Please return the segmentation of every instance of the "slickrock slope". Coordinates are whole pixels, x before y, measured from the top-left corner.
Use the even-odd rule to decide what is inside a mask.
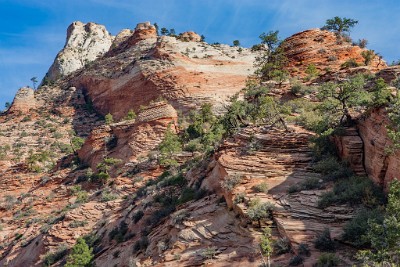
[[[293,128],[290,133],[274,129],[250,129],[236,136],[236,138],[225,143],[218,155],[210,176],[204,180],[203,185],[209,188],[216,188],[226,177],[238,175],[244,178],[232,193],[222,190],[229,207],[246,217],[247,211],[246,205],[234,201],[235,197],[244,194],[244,202],[248,203],[257,198],[264,202],[269,202],[275,205],[272,218],[278,228],[274,235],[288,238],[291,246],[295,252],[300,243],[308,244],[312,252],[312,257],[305,259],[305,266],[311,266],[320,253],[313,248],[313,243],[317,234],[322,232],[324,228],[329,227],[333,238],[340,239],[343,224],[353,216],[353,209],[345,206],[335,206],[324,209],[318,208],[318,198],[325,190],[305,190],[289,195],[287,191],[291,185],[299,184],[307,178],[320,176],[311,169],[312,159],[311,151],[308,145],[308,141],[312,134],[300,128]],[[257,192],[254,187],[263,182],[268,185],[268,192]],[[258,148],[256,152],[248,153],[250,142],[256,143]],[[277,257],[275,263],[288,264],[281,258]]]
[[[354,59],[361,66],[365,66],[361,52],[366,50],[352,44],[344,40],[340,41],[333,32],[317,29],[311,29],[295,34],[284,41],[284,49],[289,61],[287,69],[288,69],[292,76],[304,77],[308,75],[305,72],[307,68],[310,64],[314,64],[321,74],[340,71],[341,65],[350,59]],[[388,65],[378,56],[375,56],[372,60],[367,69],[373,72],[383,69]]]
[[[103,115],[110,113],[117,119],[123,118],[130,109],[138,110],[141,105],[146,105],[152,100],[162,97],[168,100],[175,108],[185,111],[199,106],[206,101],[216,104],[216,109],[220,109],[228,98],[243,88],[248,75],[254,72],[253,63],[255,55],[250,50],[224,45],[211,45],[196,41],[183,41],[197,39],[188,34],[188,38],[164,36],[157,37],[153,26],[141,23],[130,36],[110,50],[105,56],[83,71],[73,79],[73,84],[78,88],[83,90],[91,99],[95,108]]]
[[[90,23],[85,24],[79,21],[76,21],[69,26],[67,32],[67,38],[65,46],[58,54],[54,62],[47,72],[45,79],[47,81],[54,81],[83,67],[87,64],[100,57],[106,52],[108,51],[112,44],[113,38],[103,25],[89,22]]]

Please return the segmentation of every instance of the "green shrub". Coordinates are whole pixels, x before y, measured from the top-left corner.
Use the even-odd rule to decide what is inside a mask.
[[[135,224],[144,216],[144,212],[142,210],[138,210],[140,211],[135,212],[132,217],[133,220]]]
[[[247,214],[252,221],[257,221],[259,226],[260,228],[261,226],[261,220],[270,217],[271,213],[274,209],[275,207],[272,203],[268,202],[261,202],[261,198],[256,198],[251,201],[249,207],[247,211]]]
[[[45,266],[50,266],[57,262],[63,258],[67,255],[68,249],[66,245],[64,244],[60,244],[55,251],[51,251],[47,253],[44,257],[43,261]]]
[[[351,68],[358,67],[359,65],[356,61],[356,60],[352,58],[350,59],[349,59],[342,64],[341,67],[342,68]]]
[[[350,168],[343,163],[339,162],[336,157],[332,156],[330,156],[321,160],[314,165],[313,168],[316,172],[318,172],[322,174],[325,181],[333,181],[342,178],[348,177],[352,175],[352,172]]]
[[[335,244],[331,237],[331,236],[329,228],[325,228],[323,232],[317,235],[317,236],[314,242],[315,248],[316,248],[322,251],[335,251]]]
[[[265,182],[261,182],[261,183],[254,186],[253,187],[252,189],[256,192],[261,193],[267,193],[268,191],[268,184]]]
[[[239,174],[233,174],[235,175],[230,175],[226,176],[224,180],[221,183],[221,187],[227,191],[232,192],[235,187],[236,186],[242,182],[243,178],[243,176]]]
[[[373,221],[379,223],[383,223],[383,213],[378,209],[368,210],[370,209],[361,209],[356,215],[356,216],[346,223],[343,229],[344,232],[342,238],[354,246],[360,248],[368,247],[371,244],[366,236],[369,230],[369,222]]]
[[[290,259],[289,264],[291,266],[297,266],[303,263],[304,259],[300,256],[298,255],[296,255]]]
[[[128,226],[123,220],[119,225],[109,232],[109,237],[110,241],[115,240],[119,243],[125,241],[125,236],[128,231]]]
[[[318,259],[317,263],[316,263],[315,267],[334,267],[339,265],[339,260],[334,253],[322,253]]]
[[[308,245],[304,243],[300,243],[297,250],[299,255],[309,257],[311,254],[310,249]]]
[[[362,204],[368,207],[372,208],[382,204],[385,202],[385,198],[381,188],[375,185],[371,180],[366,177],[351,177],[347,179],[341,180],[335,184],[333,190],[329,192],[324,193],[321,197],[318,204],[319,208],[324,208],[329,206],[333,204],[348,204],[353,205]]]
[[[109,114],[106,114],[104,118],[105,118],[105,123],[108,125],[113,123],[114,122],[112,114],[108,113]]]
[[[93,253],[93,249],[88,246],[83,238],[78,238],[77,241],[67,259],[67,263],[66,263],[65,267],[73,267],[88,266],[88,265],[92,260],[94,256]]]
[[[234,202],[235,204],[244,203],[245,201],[246,194],[244,193],[239,193],[235,195]]]
[[[274,251],[279,255],[284,254],[289,252],[291,248],[290,245],[290,241],[286,238],[280,238],[274,242]]]

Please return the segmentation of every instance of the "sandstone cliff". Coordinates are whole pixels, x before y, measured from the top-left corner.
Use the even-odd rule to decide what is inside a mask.
[[[59,52],[52,65],[49,69],[45,77],[45,81],[54,81],[79,69],[96,59],[102,56],[106,52],[108,51],[111,46],[114,37],[106,30],[104,26],[94,23],[89,23],[85,24],[79,21],[76,21],[69,26],[67,32],[67,39],[64,48]]]
[[[139,25],[131,36],[125,36],[123,41],[110,50],[107,55],[85,70],[73,79],[73,84],[84,91],[91,99],[97,111],[104,115],[110,113],[117,119],[123,118],[130,109],[138,110],[140,106],[162,97],[166,99],[177,109],[185,111],[198,107],[206,101],[215,104],[217,110],[221,110],[228,97],[238,92],[244,85],[248,75],[253,72],[253,63],[255,55],[247,49],[240,49],[223,45],[211,45],[201,42],[191,34],[183,34],[184,38],[178,38],[167,36],[156,37],[155,27]]]

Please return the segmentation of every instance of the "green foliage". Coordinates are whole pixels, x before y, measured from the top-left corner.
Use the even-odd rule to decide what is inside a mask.
[[[137,117],[136,116],[135,112],[131,109],[132,110],[129,110],[125,118],[123,119],[128,120],[133,120]]]
[[[84,143],[85,139],[76,136],[71,139],[71,144],[73,148],[75,151],[80,149]]]
[[[282,42],[278,36],[279,31],[271,31],[267,33],[260,34],[261,44],[260,48],[264,47],[262,55],[256,58],[255,64],[257,68],[255,73],[261,81],[271,80],[276,78],[281,82],[289,75],[283,68],[287,61],[283,48],[281,46]]]
[[[240,46],[240,41],[238,40],[234,40],[233,42],[233,46]]]
[[[45,266],[50,266],[57,262],[63,258],[67,255],[68,249],[66,245],[64,244],[60,244],[55,251],[51,251],[45,254],[43,261]]]
[[[298,255],[296,255],[292,257],[289,262],[289,266],[297,266],[303,263],[304,259],[300,256]]]
[[[371,261],[375,263],[381,264],[384,262],[399,264],[400,252],[399,248],[400,238],[400,181],[394,179],[390,184],[388,196],[388,201],[383,221],[375,220],[369,220],[369,226],[370,228],[367,235],[367,239],[371,244],[372,250],[362,252],[361,256],[365,262]]]
[[[256,221],[258,222],[258,226],[261,227],[261,220],[270,217],[271,213],[275,207],[272,203],[268,202],[261,202],[261,199],[257,198],[251,201],[249,207],[247,211],[247,214],[252,221]]]
[[[319,257],[315,267],[334,267],[339,265],[339,260],[334,253],[322,253]]]
[[[321,209],[329,206],[333,204],[347,204],[354,205],[363,204],[364,206],[373,208],[384,203],[385,199],[382,190],[366,177],[349,177],[351,178],[341,180],[336,183],[332,191],[324,193],[319,200],[318,205]]]
[[[323,132],[329,128],[334,128],[340,125],[351,123],[352,119],[350,113],[351,110],[356,108],[368,106],[371,102],[371,96],[364,88],[365,81],[363,75],[358,75],[340,83],[329,82],[322,85],[317,96],[322,102],[318,108],[324,115],[324,119],[328,122],[326,129],[321,129]]]
[[[128,226],[123,220],[119,225],[109,232],[109,237],[110,241],[115,240],[119,243],[126,241],[125,235],[127,234],[128,230]]]
[[[348,177],[352,175],[352,171],[350,169],[347,165],[343,163],[338,161],[338,159],[334,156],[326,156],[321,160],[316,163],[313,167],[314,170],[322,174],[325,181],[332,181],[336,180],[340,178],[344,178]]]
[[[364,63],[366,66],[370,65],[370,64],[372,61],[375,55],[374,51],[372,50],[365,50],[361,52],[361,55],[364,59]]]
[[[273,242],[271,233],[271,229],[269,227],[265,227],[263,230],[263,233],[260,239],[260,246],[263,254],[267,255],[269,258],[273,251]]]
[[[168,128],[166,132],[163,140],[159,145],[159,150],[161,154],[159,161],[160,164],[166,166],[173,166],[177,165],[177,162],[173,157],[174,154],[182,151],[182,145],[178,135],[172,131],[170,126],[168,126]]]
[[[344,232],[342,238],[354,246],[358,248],[364,248],[370,246],[370,242],[367,237],[367,234],[369,230],[369,222],[375,222],[381,224],[383,223],[383,214],[381,210],[377,209],[366,209],[364,208],[359,211],[354,218],[353,218],[348,222],[346,224],[343,228]]]
[[[96,167],[97,169],[99,174],[102,173],[109,174],[109,170],[114,166],[120,163],[121,161],[122,160],[110,157],[105,157],[102,162],[99,163]]]
[[[356,20],[343,17],[344,18],[341,18],[337,16],[333,17],[335,18],[329,19],[327,20],[325,25],[321,28],[324,30],[329,30],[335,32],[338,36],[342,36],[344,35],[342,34],[349,33],[351,28],[355,26],[358,22]]]
[[[106,114],[104,118],[105,118],[105,123],[108,125],[113,123],[114,122],[112,114],[108,113],[109,114]]]
[[[375,81],[375,83],[371,93],[372,95],[372,103],[369,105],[375,107],[379,107],[388,104],[392,99],[391,91],[390,90],[387,85],[383,79],[384,78],[380,78]]]
[[[76,243],[73,248],[71,252],[67,258],[67,262],[65,266],[66,267],[82,267],[89,266],[89,265],[92,260],[94,256],[92,251],[94,250],[88,246],[83,238],[78,238]]]
[[[274,250],[278,256],[279,255],[284,254],[289,252],[291,248],[290,247],[290,241],[286,238],[280,238],[274,242]]]
[[[266,182],[262,182],[254,186],[253,187],[252,189],[256,192],[261,193],[267,193],[268,191],[268,184]]]
[[[225,177],[223,181],[221,181],[221,187],[227,191],[231,192],[236,186],[242,182],[243,178],[243,176],[239,174],[235,174],[233,175],[229,175]]]
[[[355,59],[352,58],[347,60],[342,64],[341,63],[341,68],[348,69],[348,68],[352,68],[359,67],[359,65]]]
[[[290,186],[288,189],[288,193],[293,193],[298,192],[303,190],[307,190],[318,189],[322,186],[320,182],[320,179],[316,177],[309,177],[307,178],[299,184],[295,184]]]
[[[317,235],[317,236],[314,242],[315,248],[316,248],[322,251],[334,251],[335,249],[335,244],[331,237],[330,231],[329,228],[325,228],[323,232]]]
[[[306,80],[311,80],[317,77],[318,77],[319,73],[319,71],[318,70],[314,64],[309,64],[311,65],[308,65],[305,71],[305,72],[307,75]]]

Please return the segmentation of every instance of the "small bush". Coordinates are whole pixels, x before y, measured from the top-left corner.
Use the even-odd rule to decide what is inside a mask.
[[[245,201],[246,194],[244,193],[238,193],[235,197],[234,199],[234,203],[237,204],[244,203]]]
[[[261,220],[266,219],[266,218],[270,217],[271,213],[275,208],[275,207],[272,203],[268,202],[261,202],[261,199],[257,198],[253,200],[252,200],[247,211],[247,214],[252,221],[257,221],[260,228],[261,226]]]
[[[341,68],[351,68],[358,67],[359,65],[356,61],[356,60],[352,58],[350,59],[349,59],[341,65]]]
[[[208,259],[213,259],[215,256],[217,252],[217,248],[215,247],[208,247],[208,248],[201,250],[200,254],[203,258]]]
[[[288,239],[286,238],[280,238],[274,242],[274,251],[279,255],[287,253],[290,251],[290,243]]]
[[[144,216],[144,212],[142,210],[138,210],[140,211],[135,212],[132,217],[133,220],[135,224]]]
[[[46,254],[43,261],[45,266],[50,266],[57,262],[63,258],[67,255],[68,249],[66,245],[64,244],[60,244],[55,251],[51,251]]]
[[[364,248],[370,245],[369,241],[366,237],[370,227],[368,222],[372,222],[373,221],[379,223],[383,223],[383,215],[381,210],[375,209],[371,210],[367,209],[362,209],[357,213],[355,217],[348,222],[346,224],[343,228],[344,232],[342,238],[354,246],[358,248]]]
[[[293,257],[292,257],[289,262],[289,265],[292,266],[297,266],[303,263],[304,259],[301,256],[297,255]]]
[[[310,250],[308,245],[304,243],[300,243],[297,250],[299,255],[309,257],[311,254]]]
[[[67,263],[66,263],[65,267],[88,266],[89,264],[92,260],[94,256],[93,253],[93,249],[88,246],[83,238],[78,238],[76,243],[72,249],[71,253],[70,254],[67,259]]]
[[[316,248],[322,251],[335,251],[335,244],[331,237],[330,231],[329,228],[325,228],[325,230],[317,236],[315,241],[314,243]]]
[[[225,178],[221,183],[222,188],[230,192],[233,191],[234,187],[241,183],[243,179],[243,178],[240,174],[236,174],[234,175],[230,175],[226,177]]]
[[[261,193],[266,193],[264,194],[268,193],[268,184],[265,182],[263,182],[254,186],[253,187],[252,189],[256,192]]]
[[[349,167],[344,164],[340,162],[333,156],[329,156],[316,163],[313,167],[314,170],[322,174],[325,181],[333,181],[342,178],[348,177],[352,175],[352,171],[349,168]]]
[[[315,267],[333,267],[338,266],[339,262],[339,260],[334,253],[322,253],[318,259],[317,263],[316,263]]]
[[[324,193],[321,197],[318,204],[319,208],[325,208],[333,204],[349,204],[353,206],[359,204],[363,204],[364,206],[372,208],[382,204],[385,202],[385,197],[382,191],[382,189],[377,186],[369,179],[365,177],[351,177],[336,183],[332,191]]]

